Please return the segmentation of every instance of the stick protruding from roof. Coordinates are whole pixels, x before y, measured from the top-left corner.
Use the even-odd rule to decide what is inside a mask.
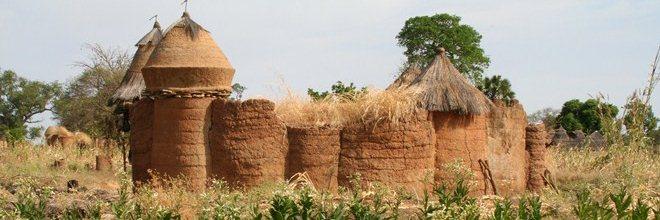
[[[138,41],[134,46],[138,46],[150,44],[155,46],[159,43],[160,39],[162,39],[163,34],[161,30],[161,27],[158,21],[155,21],[152,30],[149,32]]]
[[[479,115],[488,113],[492,104],[488,98],[474,86],[453,66],[448,57],[444,48],[440,48],[438,54],[434,59],[406,88],[411,89],[418,95],[419,103],[421,107],[430,111],[449,112],[455,112],[459,114],[470,114]],[[401,77],[411,77],[402,75]]]
[[[190,14],[186,11],[184,11],[180,19],[179,19],[166,29],[165,34],[169,32],[172,29],[176,27],[183,27],[186,32],[193,40],[198,38],[198,34],[200,30],[208,32],[207,30],[193,20],[191,19]]]

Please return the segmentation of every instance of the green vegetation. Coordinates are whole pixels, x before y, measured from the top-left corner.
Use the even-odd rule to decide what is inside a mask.
[[[338,81],[331,86],[331,91],[326,91],[320,92],[310,88],[308,89],[307,93],[313,101],[319,101],[330,98],[347,101],[352,101],[361,95],[367,93],[367,87],[358,88],[352,83],[348,84],[344,84],[342,81]]]
[[[404,54],[407,58],[407,65],[417,65],[421,67],[427,66],[434,58],[437,54],[439,48],[445,48],[450,59],[457,69],[475,84],[479,84],[482,79],[482,72],[489,66],[490,60],[485,54],[480,44],[482,36],[472,27],[461,23],[461,18],[457,16],[443,13],[430,16],[421,16],[409,18],[399,33],[396,38],[399,45],[405,48]]]
[[[4,137],[8,141],[12,143],[23,140],[28,136],[33,137],[35,133],[40,133],[40,128],[34,128],[28,129],[27,124],[36,122],[33,117],[38,114],[51,110],[52,100],[60,91],[60,86],[56,83],[46,83],[29,80],[20,76],[11,70],[4,70],[0,76],[0,137]]]
[[[581,130],[586,133],[589,134],[595,131],[600,131],[602,127],[602,120],[611,120],[617,116],[619,110],[616,106],[594,99],[589,99],[585,102],[576,99],[565,102],[557,119],[560,126],[569,131]]]
[[[89,51],[88,61],[82,62],[78,62],[76,65],[82,68],[82,73],[76,77],[64,87],[64,91],[54,102],[54,113],[55,119],[59,120],[60,124],[73,131],[83,131],[97,138],[103,138],[116,139],[119,135],[118,122],[120,119],[118,115],[114,114],[115,109],[106,105],[108,101],[120,83],[131,60],[125,52],[115,49],[110,49],[104,48],[99,45],[89,45],[87,48]]]
[[[476,87],[483,92],[489,99],[494,100],[498,99],[503,101],[509,105],[515,98],[515,92],[512,91],[511,84],[508,79],[504,79],[499,75],[495,75],[489,78],[488,77],[484,78],[483,82]]]
[[[239,83],[236,83],[232,85],[232,91],[231,98],[237,100],[241,100],[243,96],[243,94],[247,88],[243,85]]]

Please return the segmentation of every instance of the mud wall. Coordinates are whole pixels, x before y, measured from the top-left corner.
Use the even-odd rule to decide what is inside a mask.
[[[333,192],[337,190],[338,185],[337,180],[339,158],[340,144],[340,133],[338,128],[329,127],[307,126],[287,126],[287,135],[289,146],[288,154],[286,160],[286,166],[285,175],[287,180],[297,173],[306,172],[316,189],[329,191]]]
[[[130,132],[130,136],[129,140],[130,144],[130,155],[129,160],[132,166],[132,178],[135,185],[139,185],[141,183],[146,183],[150,178],[148,171],[150,168],[150,161],[151,159],[150,154],[152,146],[152,129],[154,118],[153,109],[154,111],[153,100],[149,99],[142,99],[133,104],[130,109],[130,123],[132,126]]]
[[[526,187],[527,171],[526,172],[527,160],[527,154],[525,148],[525,130],[527,123],[526,114],[521,104],[516,101],[508,105],[500,101],[495,101],[488,118],[488,162],[498,194],[506,196],[518,194],[524,192]]]
[[[376,125],[368,125],[360,124],[350,125],[344,128],[341,133],[341,147],[339,161],[339,171],[338,182],[340,186],[350,187],[353,174],[360,174],[362,185],[372,182],[378,182],[393,188],[400,188],[419,193],[429,186],[424,181],[425,177],[433,176],[434,162],[434,134],[432,125],[427,119],[427,112],[418,114],[417,118],[397,123],[382,122]]]
[[[455,182],[453,173],[448,173],[444,166],[449,163],[453,163],[460,159],[468,167],[473,171],[476,181],[476,187],[472,190],[473,194],[485,194],[489,190],[485,187],[490,187],[486,181],[481,166],[478,161],[487,159],[487,135],[486,116],[474,115],[461,115],[450,112],[433,112],[432,115],[433,126],[435,131],[436,141],[435,181],[438,185],[443,182],[450,184]]]
[[[545,182],[543,177],[546,171],[546,140],[547,136],[543,124],[534,124],[532,125],[528,125],[526,129],[526,149],[529,154],[529,163],[527,185],[527,189],[533,191],[539,191],[545,186]]]
[[[274,112],[274,103],[268,100],[254,99],[243,102],[239,101],[231,101],[223,99],[217,99],[213,104],[213,126],[211,130],[211,150],[212,164],[211,177],[226,180],[231,187],[251,187],[265,182],[280,181],[284,178],[285,157],[287,150],[286,127],[277,117]]]
[[[189,181],[190,185],[193,189],[200,189],[204,188],[207,180],[209,159],[208,135],[208,131],[210,123],[210,108],[213,98],[164,98],[154,100],[153,143],[151,157],[151,165],[156,173],[161,175],[171,177],[183,176]]]

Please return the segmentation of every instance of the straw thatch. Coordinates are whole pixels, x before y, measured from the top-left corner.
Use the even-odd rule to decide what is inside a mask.
[[[453,65],[448,58],[443,48],[433,61],[408,87],[418,94],[421,107],[431,111],[448,112],[455,112],[461,114],[473,114],[480,115],[488,112],[491,104],[489,100],[460,73]]]
[[[145,85],[141,70],[145,65],[147,63],[148,59],[156,46],[160,41],[162,37],[161,25],[156,21],[153,26],[152,30],[140,39],[136,44],[138,48],[128,69],[119,86],[108,102],[108,105],[113,105],[122,102],[130,101],[141,98],[142,92],[145,88]]]
[[[231,91],[231,82],[235,71],[226,57],[207,31],[191,19],[187,12],[182,17],[167,29],[161,41],[155,49],[142,71],[148,93],[173,93],[177,94],[188,93],[218,93],[228,96]]]
[[[399,88],[404,88],[410,85],[416,78],[422,74],[422,72],[420,68],[416,65],[411,65],[402,73],[401,74],[395,81],[386,88],[386,90],[398,89]]]

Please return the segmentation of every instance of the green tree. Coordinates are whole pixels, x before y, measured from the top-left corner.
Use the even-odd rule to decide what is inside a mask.
[[[508,79],[504,79],[499,75],[495,75],[490,78],[486,77],[481,84],[477,85],[478,89],[482,91],[489,99],[494,100],[498,99],[503,101],[509,105],[515,98],[515,92],[513,92],[511,88],[511,84]]]
[[[55,118],[59,120],[62,125],[72,130],[77,130],[84,131],[95,137],[107,138],[116,140],[119,134],[118,121],[121,120],[120,116],[113,114],[115,108],[107,106],[107,102],[120,83],[125,72],[131,60],[126,53],[117,49],[104,48],[98,45],[89,45],[87,48],[90,53],[87,61],[77,63],[78,66],[82,68],[82,73],[67,84],[63,92],[54,103],[54,108]]]
[[[19,76],[14,72],[10,70],[4,70],[0,76],[0,136],[4,136],[9,141],[17,141],[25,139],[29,133],[27,124],[39,122],[32,118],[38,114],[51,110],[53,98],[60,92],[60,86],[56,83],[46,83],[38,81],[33,81]]]
[[[244,91],[248,88],[242,85],[243,84],[236,83],[232,85],[232,98],[237,100],[241,100],[243,96]]]
[[[574,99],[569,101],[565,102],[558,117],[559,124],[568,131],[581,130],[588,134],[592,132],[601,130],[602,126],[602,121],[605,119],[613,119],[618,113],[618,108],[612,104],[599,102],[597,99],[589,99],[583,103],[579,99]]]
[[[313,89],[309,88],[307,92],[310,97],[311,97],[313,101],[318,101],[323,100],[327,98],[337,98],[341,100],[354,100],[358,96],[367,92],[366,86],[358,89],[353,83],[347,85],[340,81],[336,81],[338,82],[331,86],[331,91],[320,92]]]
[[[457,16],[444,13],[431,16],[421,16],[409,18],[397,36],[398,45],[405,48],[404,54],[407,58],[407,65],[418,65],[423,67],[428,65],[437,54],[439,48],[445,48],[452,63],[456,66],[458,70],[474,83],[479,84],[482,79],[482,73],[489,65],[490,60],[485,54],[480,44],[482,36],[472,27],[461,23],[461,18]]]
[[[624,107],[629,110],[624,117],[624,124],[628,129],[633,125],[633,120],[639,120],[642,122],[643,128],[644,133],[649,134],[657,128],[658,118],[654,116],[653,110],[651,105],[647,106],[640,101],[634,101],[628,104]],[[646,115],[635,115],[640,113],[644,114]]]

